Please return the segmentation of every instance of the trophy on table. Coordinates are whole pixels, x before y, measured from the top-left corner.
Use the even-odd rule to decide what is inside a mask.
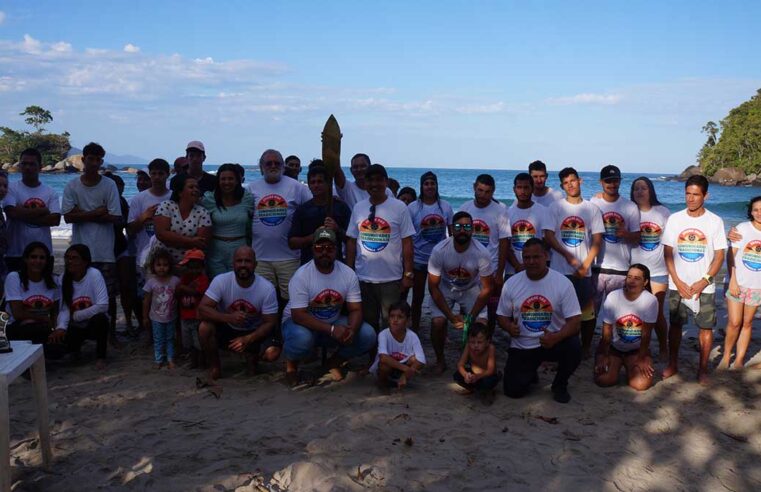
[[[0,312],[0,353],[7,353],[13,350],[8,339],[6,335],[6,327],[10,319],[9,315],[5,312]]]

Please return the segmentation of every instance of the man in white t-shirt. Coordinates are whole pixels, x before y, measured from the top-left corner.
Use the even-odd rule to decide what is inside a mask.
[[[21,153],[19,163],[22,179],[11,183],[6,196],[2,203],[7,217],[7,230],[8,248],[5,256],[5,260],[8,271],[19,271],[21,267],[21,258],[26,245],[35,241],[41,241],[52,253],[51,227],[56,227],[60,224],[61,212],[58,194],[50,187],[40,182],[39,176],[42,165],[42,156],[36,148],[28,148]]]
[[[611,292],[623,288],[628,270],[631,263],[631,248],[638,246],[640,238],[640,214],[637,204],[619,195],[619,190],[621,182],[621,173],[619,168],[613,165],[607,165],[600,171],[600,182],[602,189],[602,194],[600,198],[595,197],[589,200],[601,210],[605,230],[600,251],[597,256],[597,262],[593,269],[593,286],[595,290],[595,313],[599,313],[602,304],[606,296]]]
[[[474,200],[463,203],[459,210],[468,212],[473,220],[473,238],[486,247],[490,254],[494,280],[488,307],[488,327],[493,330],[496,319],[496,307],[502,286],[504,282],[504,275],[507,263],[518,265],[510,241],[511,235],[507,207],[493,199],[496,186],[494,179],[490,174],[480,174],[473,185],[474,193]]]
[[[370,194],[369,199],[360,201],[354,206],[347,230],[346,263],[349,267],[354,268],[359,278],[362,298],[363,319],[378,332],[388,325],[388,308],[400,298],[402,291],[412,287],[414,275],[413,268],[413,238],[415,230],[405,203],[386,195],[388,177],[385,168],[379,164],[374,164],[367,169],[366,176],[367,188]]]
[[[282,329],[286,362],[286,379],[291,386],[298,383],[298,362],[311,356],[316,346],[335,348],[335,352],[328,362],[331,374],[336,381],[344,378],[340,368],[347,360],[367,353],[376,344],[376,333],[369,324],[363,323],[361,297],[358,277],[353,270],[341,262],[336,261],[338,241],[334,230],[321,226],[314,233],[312,249],[313,259],[299,268],[292,278],[289,287],[289,302],[284,312]],[[345,305],[348,313],[345,317],[341,312]]]
[[[255,373],[258,359],[273,363],[279,357],[281,350],[278,342],[271,338],[277,323],[278,305],[274,286],[261,276],[255,275],[256,259],[253,249],[247,246],[241,246],[235,252],[233,258],[233,272],[226,272],[215,277],[200,302],[198,308],[198,315],[201,320],[199,327],[199,337],[209,365],[211,379],[220,378],[221,370],[218,348],[245,354],[249,365],[249,371]]]
[[[537,370],[543,361],[558,361],[557,372],[552,385],[553,398],[560,403],[568,403],[571,398],[568,389],[568,381],[580,363],[581,353],[578,335],[580,329],[581,311],[570,281],[560,273],[548,268],[546,247],[541,239],[534,238],[527,240],[523,250],[524,271],[513,276],[505,283],[497,311],[499,326],[510,334],[511,341],[504,373],[504,394],[512,398],[520,398],[528,393],[532,384],[538,382]]]
[[[593,302],[593,288],[591,276],[591,265],[600,250],[604,228],[601,212],[597,206],[583,199],[581,191],[582,180],[574,168],[568,167],[560,171],[559,178],[566,195],[564,199],[552,203],[549,208],[552,225],[552,230],[545,230],[545,237],[547,242],[557,254],[552,254],[550,268],[563,274],[572,282],[579,303],[583,312],[581,330],[583,352],[585,357],[591,356],[591,344],[596,323]]]
[[[369,198],[366,173],[371,165],[371,161],[368,155],[363,153],[358,153],[353,156],[350,162],[350,170],[355,181],[348,181],[342,167],[338,167],[334,176],[335,188],[340,198],[352,209],[359,202]],[[387,186],[386,193],[389,197],[394,198],[393,192]]]
[[[294,179],[284,178],[284,162],[280,151],[268,148],[261,156],[259,164],[263,177],[250,183],[249,188],[254,200],[253,233],[252,245],[258,260],[256,274],[264,277],[277,287],[280,298],[281,311],[288,299],[288,285],[291,278],[300,265],[300,251],[291,249],[288,244],[288,234],[290,230],[293,215],[297,207],[311,199],[309,189]]]
[[[461,331],[466,323],[462,312],[474,322],[478,320],[485,324],[487,320],[486,306],[489,299],[493,283],[491,259],[487,250],[481,243],[472,240],[473,220],[468,212],[460,211],[453,216],[453,235],[437,244],[432,251],[428,264],[428,282],[431,299],[431,339],[437,361],[434,370],[437,374],[443,373],[446,368],[444,349],[447,336],[447,321],[456,329]]]
[[[713,342],[713,329],[716,323],[715,290],[714,278],[720,269],[728,246],[722,218],[704,208],[704,203],[708,196],[708,181],[703,175],[689,177],[685,184],[686,209],[670,215],[662,238],[666,264],[669,274],[669,291],[668,296],[670,317],[669,340],[669,364],[663,372],[664,379],[672,376],[678,372],[678,358],[683,326],[688,320],[690,312],[699,329],[700,359],[697,379],[704,384],[708,379],[708,362]]]
[[[134,237],[136,248],[136,260],[139,272],[141,272],[149,249],[151,239],[154,235],[154,229],[153,218],[160,203],[171,198],[171,192],[166,185],[170,170],[168,162],[163,159],[158,158],[151,161],[148,166],[151,183],[151,187],[135,195],[129,202],[129,212],[127,228],[128,233]]]
[[[520,173],[515,176],[513,189],[516,199],[508,209],[508,217],[511,229],[511,238],[512,246],[518,266],[517,268],[509,263],[506,266],[506,274],[508,278],[523,269],[522,260],[522,252],[523,246],[527,240],[536,237],[542,239],[544,235],[544,229],[552,230],[551,221],[548,220],[548,211],[546,207],[537,203],[532,200],[533,181],[530,175],[526,173]]]
[[[555,201],[563,199],[563,194],[559,191],[555,190],[545,185],[548,177],[546,166],[542,161],[538,160],[529,164],[528,171],[533,183],[533,201],[543,206],[548,207]]]
[[[115,237],[114,224],[122,222],[121,206],[117,187],[114,181],[102,176],[99,171],[104,162],[105,150],[98,143],[89,143],[83,149],[83,160],[84,170],[82,175],[68,182],[64,190],[61,209],[66,223],[72,224],[72,244],[84,244],[91,250],[92,266],[100,271],[106,284],[109,297],[109,316],[112,321],[109,334],[110,342],[113,346],[119,346],[115,335],[116,301],[118,288],[114,248]]]

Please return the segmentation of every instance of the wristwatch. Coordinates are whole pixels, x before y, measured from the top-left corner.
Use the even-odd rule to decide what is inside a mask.
[[[714,283],[714,277],[709,274],[704,274],[706,275],[703,275],[702,279],[706,280],[706,281],[709,285]]]
[[[414,278],[414,273],[412,272],[405,272],[404,275],[405,278],[412,279]]]

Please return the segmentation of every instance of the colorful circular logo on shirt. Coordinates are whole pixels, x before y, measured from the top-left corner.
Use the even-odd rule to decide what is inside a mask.
[[[447,271],[446,273],[451,282],[453,286],[463,287],[468,285],[472,281],[472,276],[470,272],[465,268],[459,266]]]
[[[271,194],[263,197],[257,205],[257,216],[262,223],[268,226],[276,226],[282,223],[285,219],[287,217],[288,207],[287,201],[281,196],[276,194]]]
[[[615,328],[620,340],[626,343],[635,343],[640,340],[643,326],[642,320],[634,314],[628,314],[617,319],[615,323]]]
[[[761,271],[761,240],[752,240],[747,243],[743,249],[742,256],[742,261],[745,267],[754,272]]]
[[[71,304],[71,311],[74,312],[91,307],[93,304],[91,298],[88,296],[81,296],[74,299]]]
[[[614,211],[610,211],[603,214],[603,219],[605,232],[603,234],[604,242],[615,244],[619,243],[620,239],[616,235],[617,230],[625,224],[623,216]]]
[[[580,217],[576,216],[567,216],[562,222],[560,228],[560,233],[561,241],[566,245],[575,248],[582,244],[586,236],[586,232],[584,220]]]
[[[151,237],[155,235],[155,227],[154,223],[152,219],[149,219],[149,220],[145,222],[144,229],[144,230],[149,237]]]
[[[379,252],[386,248],[390,240],[391,232],[391,228],[387,221],[380,217],[375,217],[373,223],[366,219],[359,225],[359,239],[363,247],[370,252]]]
[[[707,244],[706,236],[703,232],[697,229],[692,228],[682,231],[679,235],[677,241],[677,251],[679,255],[684,261],[691,262],[696,262],[702,259],[705,255]]]
[[[437,214],[429,214],[422,219],[420,223],[420,233],[423,239],[429,242],[436,243],[444,239],[445,237],[446,226],[444,218]]]
[[[48,206],[46,204],[41,198],[35,197],[30,197],[24,202],[22,206],[23,208],[32,209],[44,208]],[[40,226],[34,224],[26,223],[26,226],[30,228],[39,228]]]
[[[258,311],[254,305],[245,299],[238,299],[229,305],[228,312],[232,313],[238,311],[243,312],[249,315],[248,320],[245,324],[239,327],[245,330],[249,330],[253,328]]]
[[[344,300],[340,293],[331,289],[324,289],[311,300],[308,307],[308,311],[316,318],[322,320],[332,319],[338,316],[341,308],[343,306]]]
[[[490,228],[488,224],[484,221],[480,219],[473,219],[473,233],[472,238],[475,239],[485,246],[489,246],[490,236]]]
[[[645,251],[653,251],[659,247],[662,233],[662,229],[658,224],[651,222],[641,222],[640,227],[640,248]]]
[[[33,295],[23,300],[23,305],[27,307],[27,309],[33,310],[46,311],[53,305],[53,301],[47,297],[43,295]]]
[[[511,224],[512,240],[512,244],[515,250],[522,251],[525,242],[534,237],[536,237],[536,230],[533,224],[527,220],[521,219]]]
[[[541,332],[550,326],[553,312],[551,303],[547,298],[541,295],[533,295],[524,300],[521,306],[521,319],[524,327],[530,332]]]

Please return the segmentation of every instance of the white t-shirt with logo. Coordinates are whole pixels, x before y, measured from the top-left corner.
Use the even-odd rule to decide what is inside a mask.
[[[254,206],[252,246],[259,261],[280,261],[300,259],[300,249],[290,249],[288,245],[288,233],[290,229],[293,214],[298,206],[312,198],[308,188],[293,179],[281,178],[279,182],[271,184],[262,179],[255,180],[249,186],[249,190],[253,196]]]
[[[333,323],[340,317],[342,308],[345,302],[357,303],[362,301],[361,296],[358,277],[352,269],[341,262],[335,261],[333,271],[329,274],[325,274],[319,271],[314,263],[314,260],[310,260],[295,272],[289,284],[289,301],[284,311],[283,320],[291,318],[291,308],[305,308],[315,318],[326,323]]]
[[[413,236],[415,232],[407,207],[404,203],[394,198],[388,198],[383,202],[375,207],[375,220],[371,223],[369,219],[371,204],[369,200],[362,200],[354,206],[347,232],[347,236],[356,239],[356,256],[355,269],[360,280],[373,283],[381,283],[399,280],[403,277],[402,239]]]
[[[427,264],[431,253],[435,245],[447,237],[447,226],[452,224],[453,211],[448,202],[441,200],[432,204],[425,204],[420,200],[416,200],[407,206],[416,232],[413,238],[414,248],[414,264]]]
[[[672,247],[675,268],[679,279],[689,285],[699,280],[707,273],[715,255],[715,251],[726,249],[728,245],[723,221],[720,217],[706,209],[700,217],[692,217],[688,215],[686,210],[676,212],[669,217],[662,239],[663,245]],[[702,293],[710,294],[715,292],[715,283],[711,283],[704,289]],[[678,290],[673,280],[669,277],[669,289]]]
[[[170,322],[177,318],[177,299],[175,296],[175,290],[180,281],[179,277],[173,276],[169,277],[165,282],[155,276],[151,276],[146,282],[143,288],[144,292],[151,293],[151,302],[149,314],[149,320],[165,323]]]
[[[44,280],[38,282],[28,281],[28,289],[25,290],[21,282],[18,272],[10,272],[5,280],[5,298],[8,303],[9,324],[14,323],[14,318],[10,301],[21,301],[27,310],[33,314],[37,313],[41,314],[48,313],[53,305],[60,301],[60,288],[56,279],[56,285],[52,288],[48,288]]]
[[[95,186],[85,186],[81,181],[81,177],[77,177],[68,182],[64,190],[61,208],[62,213],[65,214],[77,207],[84,212],[92,211],[100,207],[107,207],[109,215],[120,217],[122,216],[118,190],[114,181],[106,177],[101,176],[100,181]],[[89,247],[93,262],[115,262],[114,251],[114,243],[115,239],[113,222],[81,222],[72,224],[72,244],[83,244]]]
[[[511,338],[511,348],[534,349],[540,347],[540,340],[545,330],[552,332],[560,331],[565,324],[566,319],[580,314],[581,310],[572,284],[565,276],[549,268],[547,273],[541,280],[530,280],[524,271],[513,276],[504,283],[497,310],[498,315],[512,318],[517,324],[520,330],[520,336]]]
[[[494,272],[489,254],[485,247],[477,241],[473,240],[465,251],[461,252],[456,251],[454,237],[449,237],[437,245],[432,252],[428,265],[428,273],[441,277],[441,289],[453,292],[461,292],[466,291],[480,284],[480,277],[491,276]]]
[[[61,214],[61,208],[58,195],[50,186],[40,183],[35,187],[28,187],[20,180],[9,184],[8,192],[2,203],[3,208],[8,207],[17,207],[26,209],[47,207],[51,214]],[[47,226],[40,226],[7,217],[7,232],[8,248],[5,257],[20,258],[27,244],[36,241],[43,242],[52,253],[51,227]]]
[[[650,270],[651,277],[667,275],[668,273],[665,263],[663,250],[662,237],[666,224],[670,215],[670,211],[665,207],[661,205],[655,205],[649,211],[640,211],[640,241],[638,247],[632,248],[631,261],[632,264],[639,263],[647,266]]]
[[[227,314],[237,311],[242,311],[250,315],[250,321],[244,326],[229,325],[232,329],[249,332],[255,330],[262,324],[262,315],[278,314],[278,306],[275,288],[271,283],[260,275],[256,275],[251,286],[245,288],[240,286],[237,282],[234,271],[218,274],[212,281],[204,295],[217,303],[217,310]]]
[[[71,311],[64,301],[62,293],[61,298],[61,303],[58,319],[57,327],[63,329],[67,329],[70,321],[81,323],[100,313],[107,314],[109,302],[109,297],[105,282],[101,273],[93,267],[89,267],[84,277],[79,281],[72,281],[73,291],[71,306]]]
[[[622,225],[629,232],[638,232],[640,225],[640,211],[635,203],[623,197],[619,196],[615,202],[609,202],[602,198],[593,198],[589,200],[598,207],[602,214],[604,228],[603,239],[596,263],[602,268],[620,271],[627,271],[631,263],[631,245],[622,238],[616,236],[617,229]]]
[[[468,212],[472,216],[473,222],[473,232],[472,239],[476,240],[486,247],[489,252],[493,269],[496,270],[499,258],[499,243],[500,239],[511,238],[510,222],[508,216],[507,208],[504,204],[492,201],[488,206],[481,208],[477,207],[474,200],[469,200],[460,207],[460,211]]]
[[[369,192],[360,188],[356,183],[356,182],[346,179],[343,188],[334,187],[338,196],[347,204],[350,209],[353,209],[356,204],[364,200],[369,200]],[[395,198],[393,193],[387,186],[386,191],[386,195],[391,198]]]
[[[414,354],[416,360],[422,364],[426,364],[425,354],[419,338],[415,332],[407,328],[404,340],[400,342],[394,338],[389,328],[386,328],[379,333],[378,338],[377,354],[374,362],[370,369],[370,373],[377,374],[378,367],[381,355],[387,355],[404,365]]]
[[[564,194],[562,192],[555,190],[550,187],[547,187],[547,191],[543,196],[532,195],[532,201],[541,205],[545,207],[549,207],[553,202],[565,199],[564,198]]]
[[[552,225],[558,243],[567,251],[571,252],[573,256],[582,262],[586,259],[591,246],[593,234],[601,234],[605,232],[601,213],[598,207],[589,201],[583,200],[577,204],[572,204],[564,199],[554,202],[549,208]],[[575,271],[562,255],[553,254],[551,258],[551,268],[565,275],[573,275]],[[591,271],[587,271],[587,276],[591,276]]]
[[[530,207],[524,209],[517,207],[517,200],[508,209],[508,216],[511,229],[511,240],[514,253],[518,261],[522,263],[522,252],[525,242],[532,238],[543,238],[545,229],[553,230],[553,228],[548,219],[548,209],[542,205],[535,203]],[[514,274],[516,269],[508,262],[505,270],[507,274]]]
[[[136,220],[149,208],[155,205],[159,205],[164,201],[169,200],[171,196],[171,191],[167,190],[165,194],[158,196],[154,195],[149,188],[139,193],[132,198],[129,203],[129,209],[128,222],[132,222]],[[155,229],[152,217],[143,223],[143,228],[135,235],[136,257],[139,258],[144,257],[146,250],[150,244],[151,238],[155,236]]]
[[[612,325],[612,346],[623,352],[628,352],[640,348],[642,332],[645,323],[653,324],[657,321],[658,313],[658,300],[651,292],[643,291],[637,299],[629,302],[621,288],[610,293],[606,298],[603,305],[603,323]]]
[[[742,235],[742,241],[732,243],[732,247],[736,249],[734,258],[735,270],[738,284],[743,287],[753,289],[761,289],[761,231],[755,228],[750,221],[739,224],[736,228],[738,233]]]

